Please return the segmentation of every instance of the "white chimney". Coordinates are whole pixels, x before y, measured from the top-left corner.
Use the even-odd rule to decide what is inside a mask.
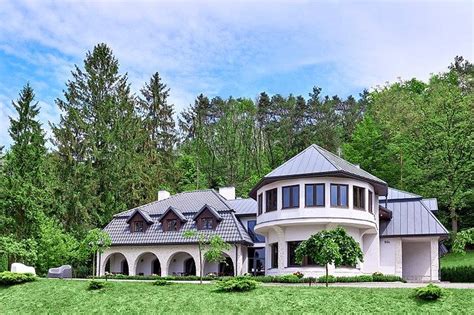
[[[165,190],[160,190],[158,193],[158,201],[160,201],[166,199],[170,197],[170,192],[169,192]]]
[[[219,194],[225,198],[225,199],[230,200],[234,200],[236,196],[235,189],[235,187],[223,187],[219,188]]]

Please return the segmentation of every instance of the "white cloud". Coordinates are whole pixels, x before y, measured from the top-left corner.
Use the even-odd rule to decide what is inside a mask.
[[[159,71],[171,89],[171,98],[179,110],[190,104],[198,93],[212,95],[226,93],[236,96],[254,96],[257,92],[267,88],[266,79],[285,85],[287,75],[304,72],[306,81],[294,80],[294,90],[310,89],[311,85],[318,84],[338,93],[361,87],[369,87],[402,78],[418,77],[425,80],[430,73],[444,70],[456,54],[473,59],[473,35],[472,2],[359,2],[269,1],[258,2],[188,1],[154,2],[144,1],[120,1],[54,2],[36,1],[20,2],[3,1],[0,16],[0,50],[36,64],[59,82],[58,87],[62,89],[74,63],[81,64],[86,52],[99,42],[106,42],[112,47],[124,71],[128,72],[134,89],[138,90],[154,71]],[[313,82],[312,78],[324,78],[325,82]],[[36,45],[50,50],[37,50]]]

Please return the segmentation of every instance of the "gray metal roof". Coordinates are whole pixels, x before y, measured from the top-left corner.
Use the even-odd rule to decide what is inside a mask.
[[[438,211],[438,206],[437,199],[435,198],[429,198],[425,199],[422,199],[422,202],[425,206],[427,208],[431,211]]]
[[[310,176],[308,175],[316,176],[320,175],[328,176],[332,175],[337,176],[352,177],[364,179],[369,181],[374,185],[376,192],[380,195],[385,194],[388,185],[382,180],[332,153],[314,144],[313,144],[269,173],[254,187],[250,193],[251,197],[255,198],[257,189],[267,183],[287,177]]]
[[[104,229],[110,236],[112,240],[112,245],[139,244],[178,244],[195,243],[197,239],[188,239],[183,237],[183,232],[196,229],[195,222],[192,217],[206,205],[220,217],[221,219],[215,230],[202,232],[209,235],[220,235],[224,241],[232,243],[245,243],[252,244],[252,240],[240,222],[235,216],[234,212],[223,197],[213,190],[198,190],[196,191],[179,193],[161,201],[156,201],[115,215],[112,220]],[[185,222],[179,231],[171,231],[163,232],[159,219],[168,211],[174,211],[179,213],[183,218]],[[130,217],[136,213],[138,208],[142,213],[149,216],[154,223],[144,232],[137,232],[131,233],[127,221]]]
[[[394,188],[388,186],[387,201],[403,200],[418,199],[422,199],[422,196],[412,193]],[[379,200],[384,200],[386,199],[384,195],[380,195],[382,196],[379,196]]]
[[[390,221],[380,220],[380,237],[406,236],[441,235],[446,235],[449,233],[446,228],[442,225],[432,212],[425,206],[421,200],[412,200],[410,201],[404,201],[388,202],[387,207],[392,213],[392,217]]]
[[[256,200],[255,200],[251,198],[244,198],[246,199],[241,199],[227,200],[226,203],[235,211],[237,216],[244,215],[256,215],[257,213],[257,208],[258,208]]]

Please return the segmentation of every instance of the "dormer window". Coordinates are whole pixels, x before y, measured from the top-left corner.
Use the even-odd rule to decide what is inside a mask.
[[[147,229],[154,223],[148,213],[139,209],[136,209],[136,210],[132,212],[126,222],[129,224],[129,228],[131,233],[140,232],[146,232]]]
[[[219,221],[223,220],[222,219],[221,215],[214,209],[210,206],[209,205],[205,205],[194,215],[193,219],[195,220],[196,224],[196,228],[199,230],[214,230],[217,226]]]
[[[138,221],[134,222],[134,232],[144,232],[144,222],[142,221]]]
[[[169,219],[165,222],[167,222],[167,231],[177,231],[178,229],[178,221],[175,219]]]
[[[213,218],[201,218],[201,225],[203,230],[212,230],[213,228]]]
[[[174,231],[179,231],[182,226],[187,220],[183,214],[177,209],[173,207],[169,207],[162,215],[159,221],[161,222],[163,232]]]

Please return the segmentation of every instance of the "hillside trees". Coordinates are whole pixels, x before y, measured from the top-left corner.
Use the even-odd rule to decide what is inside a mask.
[[[474,172],[473,156],[474,144],[473,140],[474,130],[473,112],[474,95],[471,83],[474,79],[473,65],[457,57],[449,72],[432,75],[427,84],[415,79],[395,83],[372,92],[369,98],[369,109],[362,122],[356,128],[350,140],[344,147],[345,157],[372,173],[386,180],[390,185],[429,197],[437,197],[441,208],[448,210],[441,214],[451,223],[451,228],[455,233],[458,229],[460,212],[467,225],[472,221],[472,214],[462,209],[472,209],[474,197],[472,187]]]

